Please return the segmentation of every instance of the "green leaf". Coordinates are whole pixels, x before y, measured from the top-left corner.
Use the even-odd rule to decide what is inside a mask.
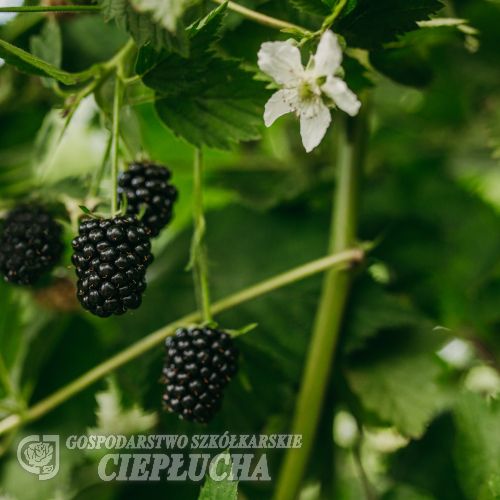
[[[206,478],[205,483],[201,490],[198,500],[237,500],[237,489],[238,481],[232,481],[232,461],[228,450],[217,456],[221,457],[216,465],[211,464],[209,474]],[[226,474],[225,478],[219,481],[214,480],[215,477],[219,477]],[[225,463],[226,457],[229,457],[228,464]]]
[[[149,43],[157,50],[166,49],[187,56],[189,49],[188,38],[181,20],[178,21],[174,35],[164,28],[158,23],[154,21],[151,14],[147,12],[138,12],[129,0],[97,0],[107,21],[114,19],[119,26],[124,26],[127,32],[131,35],[138,46],[142,46]]]
[[[413,309],[409,303],[402,298],[391,295],[385,292],[382,287],[373,284],[369,284],[354,292],[347,316],[346,339],[343,351],[348,354],[362,347],[368,340],[384,330],[406,327],[414,327],[426,323],[426,319]]]
[[[61,31],[58,23],[53,19],[48,19],[45,23],[39,35],[33,36],[30,39],[30,49],[32,54],[47,62],[57,68],[61,68],[62,56],[62,44]],[[50,87],[53,79],[43,78],[43,82],[45,86]]]
[[[79,208],[85,213],[92,216],[93,215],[91,211],[86,207],[82,205],[79,205]]]
[[[487,494],[487,489],[498,489],[498,476],[500,472],[500,407],[497,401],[493,400],[489,403],[477,394],[470,392],[464,392],[458,400],[455,413],[455,424],[457,428],[456,449],[455,457],[459,480],[466,495],[470,500],[481,498],[497,498]]]
[[[196,4],[199,0],[133,0],[134,6],[140,11],[151,11],[151,14],[154,21],[159,23],[170,32],[175,34],[177,30],[179,21],[180,21],[185,11],[190,7]]]
[[[0,39],[0,58],[3,58],[7,63],[12,65],[22,72],[43,77],[53,77],[67,85],[72,85],[91,75],[87,72],[78,74],[71,74],[58,68],[31,54]]]
[[[153,68],[166,57],[168,56],[168,52],[164,51],[160,52],[156,51],[150,43],[148,43],[140,48],[138,55],[136,64],[135,69],[136,74],[143,75],[149,71]]]
[[[427,425],[442,406],[444,397],[438,382],[438,378],[441,373],[441,368],[435,356],[429,354],[411,355],[399,355],[369,363],[348,370],[346,374],[350,387],[359,397],[364,408],[373,412],[383,421],[396,426],[400,432],[411,437],[418,438],[424,433]]]
[[[443,8],[443,4],[437,0],[350,0],[343,11],[342,15],[336,20],[332,27],[333,31],[344,36],[349,46],[371,50],[381,48],[382,44],[398,40],[396,36],[418,29],[417,21],[428,20],[429,16]]]
[[[169,55],[143,77],[143,82],[157,92],[156,111],[161,120],[177,136],[198,147],[206,146],[217,149],[230,150],[232,142],[254,140],[260,137],[256,126],[262,123],[262,106],[269,95],[263,84],[252,79],[253,74],[239,68],[239,61],[214,58],[214,53],[209,50],[212,43],[217,40],[217,33],[225,13],[226,5],[221,5],[208,16],[190,27],[191,38],[190,55],[188,59],[183,59],[175,54]]]
[[[291,0],[292,5],[301,11],[316,15],[325,17],[332,13],[332,9],[321,0]]]

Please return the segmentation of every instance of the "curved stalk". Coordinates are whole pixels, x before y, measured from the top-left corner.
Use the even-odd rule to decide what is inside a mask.
[[[351,273],[349,269],[331,269],[325,275],[322,292],[316,316],[292,425],[291,434],[302,434],[302,448],[298,450],[287,450],[278,482],[275,496],[276,500],[294,500],[298,495],[305,470],[313,444],[334,359],[343,315],[351,280]],[[348,132],[347,121],[340,134],[340,143],[330,238],[330,250],[332,254],[343,251],[355,243],[358,186],[364,163],[367,134],[367,106],[366,99],[359,115],[349,124],[354,126]]]
[[[100,364],[66,386],[29,408],[23,416],[16,414],[11,415],[0,422],[0,436],[24,423],[33,421],[43,416],[61,404],[114,370],[141,355],[161,343],[180,326],[200,321],[201,317],[200,312],[194,312],[150,334],[119,353]],[[359,249],[351,249],[335,255],[331,255],[311,262],[271,278],[232,295],[215,303],[210,307],[213,315],[223,312],[250,300],[335,266],[345,266],[350,262],[363,260],[364,252]]]

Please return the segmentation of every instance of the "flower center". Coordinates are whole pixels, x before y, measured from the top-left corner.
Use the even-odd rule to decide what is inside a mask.
[[[305,80],[306,81],[302,81],[298,88],[298,92],[299,98],[303,101],[311,101],[317,98],[317,96],[313,89],[312,85],[309,81]]]

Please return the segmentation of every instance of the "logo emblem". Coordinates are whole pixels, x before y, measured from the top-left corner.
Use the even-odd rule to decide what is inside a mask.
[[[32,435],[26,437],[19,443],[17,451],[17,457],[20,464],[26,471],[38,475],[39,480],[47,480],[53,478],[59,471],[59,435],[43,435],[41,440],[39,435]]]

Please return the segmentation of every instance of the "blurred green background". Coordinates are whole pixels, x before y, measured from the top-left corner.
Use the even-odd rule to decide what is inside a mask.
[[[345,60],[346,80],[354,91],[369,88],[372,94],[371,135],[360,204],[360,240],[377,242],[355,280],[343,325],[341,341],[302,498],[364,499],[359,467],[361,463],[379,498],[390,500],[471,500],[500,498],[500,373],[500,2],[485,0],[449,0],[441,15],[469,20],[476,33],[451,27],[425,28],[405,36],[401,47],[371,55],[373,73],[360,72],[353,58]],[[153,349],[3,441],[0,463],[0,499],[68,499],[197,498],[200,483],[104,483],[96,476],[98,455],[62,451],[60,472],[54,480],[43,482],[21,469],[15,456],[18,441],[29,434],[83,435],[93,428],[106,433],[287,433],[294,406],[321,285],[321,276],[315,276],[237,307],[215,318],[222,327],[237,329],[255,321],[259,327],[235,341],[242,352],[241,373],[228,387],[222,411],[206,428],[194,426],[161,409],[163,348]],[[135,341],[196,308],[191,275],[186,270],[191,236],[193,147],[177,139],[159,122],[150,103],[124,107],[121,124],[131,152],[170,166],[180,194],[172,224],[153,245],[157,260],[148,272],[148,287],[142,307],[132,314],[101,320],[74,306],[71,286],[75,279],[68,252],[52,278],[27,291],[0,281],[0,351],[16,387],[32,405]],[[234,146],[232,152],[205,151],[207,234],[213,300],[326,254],[336,160],[336,126],[331,127],[321,146],[308,155],[303,151],[296,119],[288,114],[262,133],[262,140]],[[0,68],[0,204],[5,211],[34,191],[53,207],[64,221],[67,246],[75,234],[63,207],[85,198],[91,174],[99,167],[110,134],[93,96],[81,103],[60,145],[55,144],[61,125],[61,100],[37,78],[23,74],[6,65]],[[58,19],[63,37],[62,69],[78,71],[110,58],[127,40],[126,33],[96,14],[67,15]],[[243,59],[248,68],[256,68],[256,54],[262,41],[287,37],[229,13],[218,52]],[[20,14],[0,27],[0,38],[27,50],[48,19],[41,14]],[[264,13],[306,26],[317,27],[321,18],[298,12],[287,0],[247,1],[248,5]],[[277,476],[283,450],[268,451],[271,483],[240,483],[241,499],[270,499]],[[100,105],[106,108],[112,101],[110,82],[97,92]],[[8,397],[0,386],[0,417],[7,416]],[[149,96],[140,84],[130,90],[130,99]],[[107,175],[100,193],[106,199],[111,186]]]

